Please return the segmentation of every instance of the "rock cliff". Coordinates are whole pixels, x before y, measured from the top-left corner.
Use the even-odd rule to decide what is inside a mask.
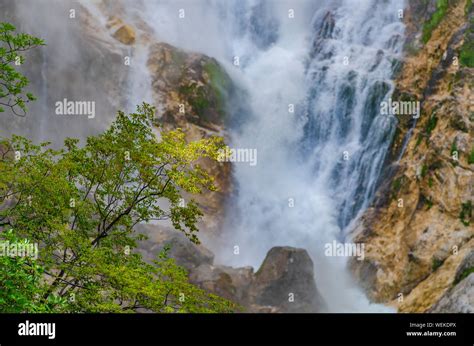
[[[356,277],[374,301],[392,304],[402,312],[464,312],[473,311],[474,303],[472,292],[472,261],[466,261],[474,254],[474,221],[472,211],[474,195],[474,147],[472,122],[474,118],[473,97],[474,68],[460,58],[469,44],[472,55],[473,9],[470,1],[423,1],[411,0],[406,12],[407,34],[406,57],[396,82],[396,90],[392,99],[417,101],[421,103],[421,114],[418,120],[408,116],[399,116],[399,123],[378,191],[373,204],[363,215],[354,231],[354,241],[366,243],[365,261],[353,261],[351,265]]]

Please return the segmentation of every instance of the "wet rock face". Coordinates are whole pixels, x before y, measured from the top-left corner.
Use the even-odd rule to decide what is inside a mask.
[[[212,131],[219,131],[224,124],[225,112],[225,102],[231,90],[231,83],[230,78],[216,60],[200,54],[190,53],[164,43],[156,43],[151,46],[148,66],[152,76],[152,86],[154,91],[165,103],[165,110],[162,117],[164,122],[180,126],[187,122]]]
[[[400,117],[397,132],[393,141],[386,171],[372,206],[362,215],[353,231],[354,241],[365,243],[365,261],[352,261],[351,267],[355,276],[366,290],[370,298],[378,302],[389,302],[403,312],[425,312],[439,305],[441,299],[450,302],[455,296],[464,297],[458,277],[472,261],[472,250],[474,246],[474,220],[472,216],[472,198],[474,194],[474,166],[471,157],[473,149],[472,96],[473,70],[453,61],[463,43],[463,31],[466,27],[465,1],[452,1],[444,18],[432,32],[431,38],[415,52],[407,52],[402,70],[396,81],[396,90],[391,99],[416,101],[421,103],[421,113],[416,123],[409,117]],[[433,12],[432,1],[410,0],[408,9],[423,18]],[[413,29],[419,38],[423,20],[412,29],[408,22],[408,37]],[[442,303],[450,305],[449,309],[461,309],[461,305]],[[409,137],[404,137],[413,126]]]

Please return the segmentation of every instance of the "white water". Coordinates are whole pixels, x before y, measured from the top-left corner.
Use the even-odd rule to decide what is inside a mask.
[[[274,246],[288,245],[307,249],[315,263],[317,285],[332,311],[342,312],[359,311],[389,311],[384,307],[370,304],[362,292],[355,286],[346,269],[346,258],[324,257],[324,244],[334,240],[345,241],[347,226],[370,202],[393,129],[394,119],[378,116],[377,106],[391,92],[392,58],[399,58],[404,29],[397,12],[404,7],[403,0],[279,1],[232,1],[147,1],[127,7],[131,16],[138,14],[154,29],[159,39],[190,51],[198,51],[218,59],[245,94],[244,104],[230,105],[232,123],[230,127],[231,147],[258,149],[258,163],[255,167],[244,163],[236,163],[234,175],[236,191],[229,204],[224,235],[217,246],[217,262],[233,265],[251,265],[258,267],[269,249]],[[288,111],[289,103],[297,106],[294,114]],[[185,9],[185,18],[178,19],[179,9]],[[295,18],[288,18],[289,8],[294,10]],[[342,160],[344,150],[349,154],[349,161]],[[233,65],[235,55],[239,57],[240,66]],[[233,254],[236,244],[241,252],[237,255]],[[290,199],[294,202],[294,207],[289,207]],[[349,64],[343,64],[346,56]]]
[[[258,267],[269,249],[274,246],[288,245],[307,249],[314,261],[317,285],[332,311],[344,312],[359,311],[388,311],[383,307],[371,304],[352,281],[346,269],[346,258],[324,257],[324,244],[335,240],[346,241],[348,225],[370,202],[393,129],[394,119],[377,115],[380,101],[388,97],[392,87],[391,79],[392,71],[391,59],[399,57],[404,29],[397,11],[404,8],[404,0],[277,0],[123,1],[128,21],[135,22],[140,18],[155,30],[156,39],[192,51],[198,51],[216,58],[225,68],[244,93],[237,104],[229,103],[232,121],[230,127],[231,147],[258,149],[258,163],[255,167],[244,163],[236,163],[234,175],[236,190],[229,204],[224,234],[218,245],[217,261],[229,265],[250,265]],[[127,108],[150,99],[149,77],[145,67],[147,46],[129,52],[135,61],[131,67]],[[288,104],[296,104],[295,113],[288,113]],[[240,57],[240,67],[233,66],[234,56]],[[179,9],[185,9],[185,18],[178,19]],[[294,9],[295,19],[288,18],[288,9]],[[348,151],[349,160],[343,161],[343,151]],[[240,250],[240,255],[233,254],[236,244]],[[294,200],[294,207],[289,208],[289,199]],[[334,21],[334,29],[329,19],[328,12]],[[91,2],[83,1],[90,10]],[[344,57],[348,57],[348,65],[344,64]]]

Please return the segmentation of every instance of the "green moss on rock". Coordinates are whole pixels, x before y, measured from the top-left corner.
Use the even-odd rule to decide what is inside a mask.
[[[445,16],[447,12],[449,5],[449,0],[438,0],[436,6],[437,6],[436,10],[428,21],[424,23],[422,31],[422,41],[426,44],[430,39],[433,31],[440,23]]]

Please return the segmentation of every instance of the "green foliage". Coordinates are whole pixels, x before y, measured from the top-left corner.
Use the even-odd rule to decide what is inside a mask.
[[[8,23],[0,23],[0,112],[4,112],[6,107],[10,108],[15,114],[20,115],[26,114],[26,103],[35,100],[35,97],[30,93],[23,94],[23,89],[27,87],[29,83],[28,79],[14,68],[15,66],[23,64],[25,59],[22,53],[32,48],[45,44],[41,39],[23,33],[15,34],[15,27]]]
[[[204,86],[199,86],[194,82],[187,85],[180,86],[178,90],[181,94],[185,96],[190,105],[199,117],[203,117],[205,112],[210,105]]]
[[[420,145],[423,139],[423,137],[420,132],[417,137],[417,140],[415,145],[415,149]]]
[[[431,209],[433,206],[433,202],[431,196],[427,198],[426,197],[427,210]]]
[[[392,198],[395,199],[398,195],[401,189],[405,179],[404,180],[404,176],[400,176],[400,177],[394,179],[392,183],[392,187],[391,192]]]
[[[431,133],[434,129],[436,127],[438,118],[437,117],[434,113],[429,119],[427,123],[425,128],[425,132],[428,138],[430,137]]]
[[[460,54],[460,63],[465,66],[468,67],[474,67],[474,42],[470,40],[463,44]]]
[[[194,96],[190,101],[191,105],[195,111],[196,111],[199,116],[203,116],[205,111],[210,105],[209,101],[204,88],[202,87],[198,87]]]
[[[424,129],[418,133],[417,138],[416,144],[415,145],[415,149],[420,145],[424,137],[426,140],[427,145],[429,140],[431,133],[435,128],[437,124],[437,120],[438,120],[436,113],[433,113],[428,120],[425,125]]]
[[[52,150],[47,143],[36,145],[23,137],[15,136],[0,143],[0,215],[0,227],[13,228],[15,236],[41,244],[40,256],[37,261],[46,278],[41,281],[39,298],[26,297],[40,306],[53,301],[55,311],[62,309],[61,302],[67,300],[67,312],[130,312],[142,308],[158,312],[227,312],[236,308],[233,304],[219,297],[206,293],[188,282],[186,272],[164,254],[152,264],[145,263],[133,250],[144,236],[135,231],[136,224],[152,221],[169,220],[176,229],[185,233],[191,241],[198,243],[196,224],[203,213],[192,199],[184,206],[180,203],[182,190],[194,195],[207,190],[215,190],[214,179],[195,162],[202,157],[217,160],[219,150],[224,146],[222,138],[212,137],[187,144],[183,131],[161,132],[161,140],[157,140],[152,127],[154,108],[144,104],[131,114],[119,113],[115,121],[107,131],[100,135],[87,138],[85,146],[79,148],[77,139],[66,138],[63,150]],[[14,160],[12,152],[21,153],[21,158]],[[23,296],[29,294],[19,285],[18,289]],[[1,312],[6,308],[0,305]]]
[[[472,147],[471,151],[468,157],[468,164],[474,164],[474,147]]]
[[[473,2],[472,4],[472,0],[467,0],[465,6],[465,14],[466,16],[469,15],[470,12],[472,8]]]
[[[448,0],[437,0],[437,6],[436,10],[428,21],[424,23],[422,31],[422,41],[426,44],[430,39],[433,31],[440,23],[445,16],[447,12],[449,4],[448,5]]]
[[[402,177],[398,177],[400,178],[395,179],[393,182],[392,186],[395,191],[399,191],[401,186],[401,181]]]
[[[474,67],[474,39],[473,41],[474,35],[474,16],[470,15],[471,17],[469,24],[469,28],[466,31],[464,37],[464,42],[461,48],[460,53],[460,61],[461,65],[468,67]],[[467,11],[470,11],[470,8],[465,7]],[[471,3],[471,1],[467,1],[467,3]]]
[[[474,267],[469,267],[465,269],[464,269],[460,275],[458,277],[453,283],[453,285],[456,285],[464,279],[468,277],[470,274],[474,273]]]
[[[55,295],[48,296],[48,300],[42,302],[38,301],[37,297],[40,297],[46,290],[46,286],[43,282],[43,278],[44,268],[38,264],[34,258],[28,257],[18,257],[14,256],[10,257],[3,253],[0,257],[0,311],[8,313],[37,312],[52,312],[54,306],[56,311],[60,311],[65,307],[66,301]],[[29,244],[27,240],[19,240],[11,229],[0,233],[0,241],[2,245],[9,244],[14,244],[18,246]]]
[[[218,111],[222,114],[224,114],[225,103],[226,97],[226,93],[232,83],[229,77],[218,63],[207,63],[203,67],[210,79],[211,85],[216,96],[218,104],[217,105]]]
[[[465,226],[469,226],[472,218],[472,203],[471,201],[467,201],[467,202],[461,204],[461,209],[459,217],[461,221]]]
[[[423,164],[420,175],[421,175],[421,176],[423,179],[426,175],[428,171],[428,168],[426,164]]]

